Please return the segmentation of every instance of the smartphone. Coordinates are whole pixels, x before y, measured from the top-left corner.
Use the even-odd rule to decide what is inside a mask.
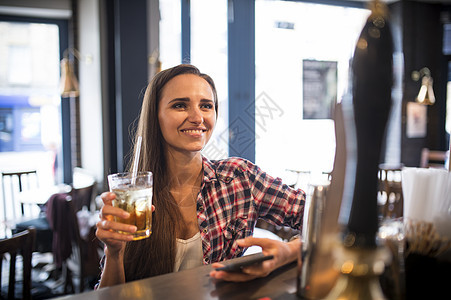
[[[242,268],[255,264],[260,263],[266,260],[272,259],[275,257],[272,255],[263,255],[263,253],[258,253],[252,255],[241,257],[236,259],[232,262],[222,267],[218,268],[216,268],[217,271],[236,272],[240,272]]]

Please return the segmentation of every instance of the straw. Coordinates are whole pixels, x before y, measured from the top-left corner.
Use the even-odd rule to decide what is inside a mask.
[[[434,224],[427,222],[421,221],[417,222],[407,221],[405,228],[405,235],[409,243],[406,254],[415,253],[421,254],[427,256],[436,257],[451,249],[451,241],[446,237],[442,237],[436,231]]]
[[[132,185],[135,185],[138,171],[138,166],[140,153],[142,140],[142,136],[138,136],[135,150],[135,154],[134,158],[132,174]]]
[[[429,168],[404,168],[402,172],[402,183],[404,198],[404,225],[405,235],[410,244],[405,254],[416,253],[433,257],[441,256],[451,250],[451,174],[448,170]]]

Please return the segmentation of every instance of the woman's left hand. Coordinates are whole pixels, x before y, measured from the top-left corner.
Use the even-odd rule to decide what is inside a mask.
[[[288,243],[276,240],[265,238],[260,238],[248,237],[244,239],[237,240],[237,244],[241,247],[260,246],[264,255],[273,255],[274,258],[255,265],[244,267],[241,272],[232,272],[218,271],[214,270],[210,272],[210,276],[216,279],[238,282],[248,281],[253,279],[266,276],[276,269],[297,259],[300,248],[300,240],[297,239]],[[222,263],[213,263],[212,266],[214,269],[224,266]]]

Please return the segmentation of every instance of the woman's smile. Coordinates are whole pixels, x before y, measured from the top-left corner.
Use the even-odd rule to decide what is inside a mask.
[[[195,136],[199,136],[203,134],[208,131],[205,129],[182,129],[181,132],[189,135]]]

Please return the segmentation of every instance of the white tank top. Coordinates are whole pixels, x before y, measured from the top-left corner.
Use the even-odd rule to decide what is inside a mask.
[[[175,261],[174,272],[186,269],[190,269],[199,266],[203,265],[203,254],[201,238],[200,232],[197,232],[194,236],[186,240],[180,239],[176,239],[176,257]]]

